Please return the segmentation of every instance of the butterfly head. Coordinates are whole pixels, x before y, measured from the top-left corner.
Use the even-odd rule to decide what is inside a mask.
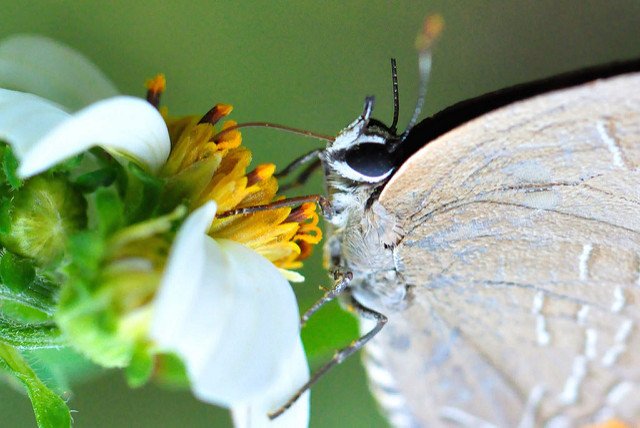
[[[322,155],[323,164],[328,181],[340,190],[346,190],[361,186],[368,188],[375,187],[390,177],[396,167],[396,161],[390,147],[399,138],[393,130],[377,120],[371,117],[374,101],[373,97],[367,97],[365,101],[364,110],[362,114],[342,131],[337,136],[329,145]]]

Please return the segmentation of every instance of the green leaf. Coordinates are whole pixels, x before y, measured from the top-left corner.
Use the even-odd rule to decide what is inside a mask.
[[[64,344],[60,331],[56,325],[52,323],[40,323],[36,324],[18,323],[0,316],[0,342],[10,345],[19,349],[28,349],[57,347]]]
[[[4,284],[13,292],[22,292],[26,291],[35,278],[35,269],[32,263],[28,260],[20,257],[9,252],[7,252],[0,257],[0,278]]]
[[[33,308],[33,306],[26,305],[19,301],[4,299],[4,296],[0,296],[2,299],[1,315],[5,318],[20,323],[44,323],[51,320],[51,313],[46,313],[42,310]]]
[[[15,316],[20,319],[32,319],[34,314],[33,314],[28,310],[29,308],[37,311],[43,314],[52,315],[55,310],[55,304],[51,301],[47,301],[36,296],[30,293],[15,293],[11,291],[4,285],[0,283],[0,304],[2,308],[2,313],[6,315]]]
[[[0,367],[6,370],[24,385],[31,400],[37,424],[41,428],[59,428],[71,426],[71,418],[69,409],[63,399],[57,395],[52,391],[41,381],[16,349],[9,345],[0,343]]]
[[[6,315],[9,309],[16,309],[17,307],[9,307],[6,302],[12,302],[21,306],[34,309],[44,314],[51,315],[55,309],[55,295],[59,286],[34,266],[35,260],[21,257],[5,249],[0,256],[0,303],[3,299],[2,312]]]

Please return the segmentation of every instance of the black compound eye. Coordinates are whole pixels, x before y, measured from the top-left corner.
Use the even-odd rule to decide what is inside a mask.
[[[392,156],[386,149],[385,145],[376,143],[362,143],[350,148],[345,155],[345,161],[353,170],[367,177],[377,177],[384,176],[394,168]]]

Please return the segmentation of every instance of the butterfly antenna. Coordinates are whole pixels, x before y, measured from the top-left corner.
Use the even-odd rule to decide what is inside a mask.
[[[424,105],[432,64],[432,48],[444,26],[444,19],[439,15],[433,15],[426,18],[422,31],[418,36],[416,42],[416,47],[419,52],[418,62],[420,78],[420,83],[417,100],[413,115],[401,137],[395,145],[397,146],[406,139],[410,131],[416,123]]]
[[[394,105],[393,118],[392,123],[390,127],[390,131],[395,135],[397,131],[397,125],[399,117],[399,100],[398,79],[396,59],[391,57],[392,82],[393,98]]]
[[[245,122],[247,123],[242,123],[231,126],[222,130],[213,136],[212,139],[217,139],[226,134],[241,128],[245,128],[256,127],[276,129],[285,132],[303,136],[317,139],[328,142],[333,142],[334,137],[321,134],[306,130],[273,123],[267,122]]]

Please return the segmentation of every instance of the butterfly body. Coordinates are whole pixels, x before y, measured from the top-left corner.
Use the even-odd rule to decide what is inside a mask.
[[[377,125],[368,130],[370,110],[348,127],[322,155],[329,193],[336,208],[326,248],[332,268],[354,273],[349,292],[360,304],[389,316],[388,324],[368,345],[367,363],[372,389],[395,426],[573,427],[617,417],[632,424],[640,421],[640,204],[640,74],[631,74],[585,84],[510,104],[443,134],[406,159],[368,169],[349,161],[349,149],[398,137]],[[365,151],[376,161],[376,145]]]

